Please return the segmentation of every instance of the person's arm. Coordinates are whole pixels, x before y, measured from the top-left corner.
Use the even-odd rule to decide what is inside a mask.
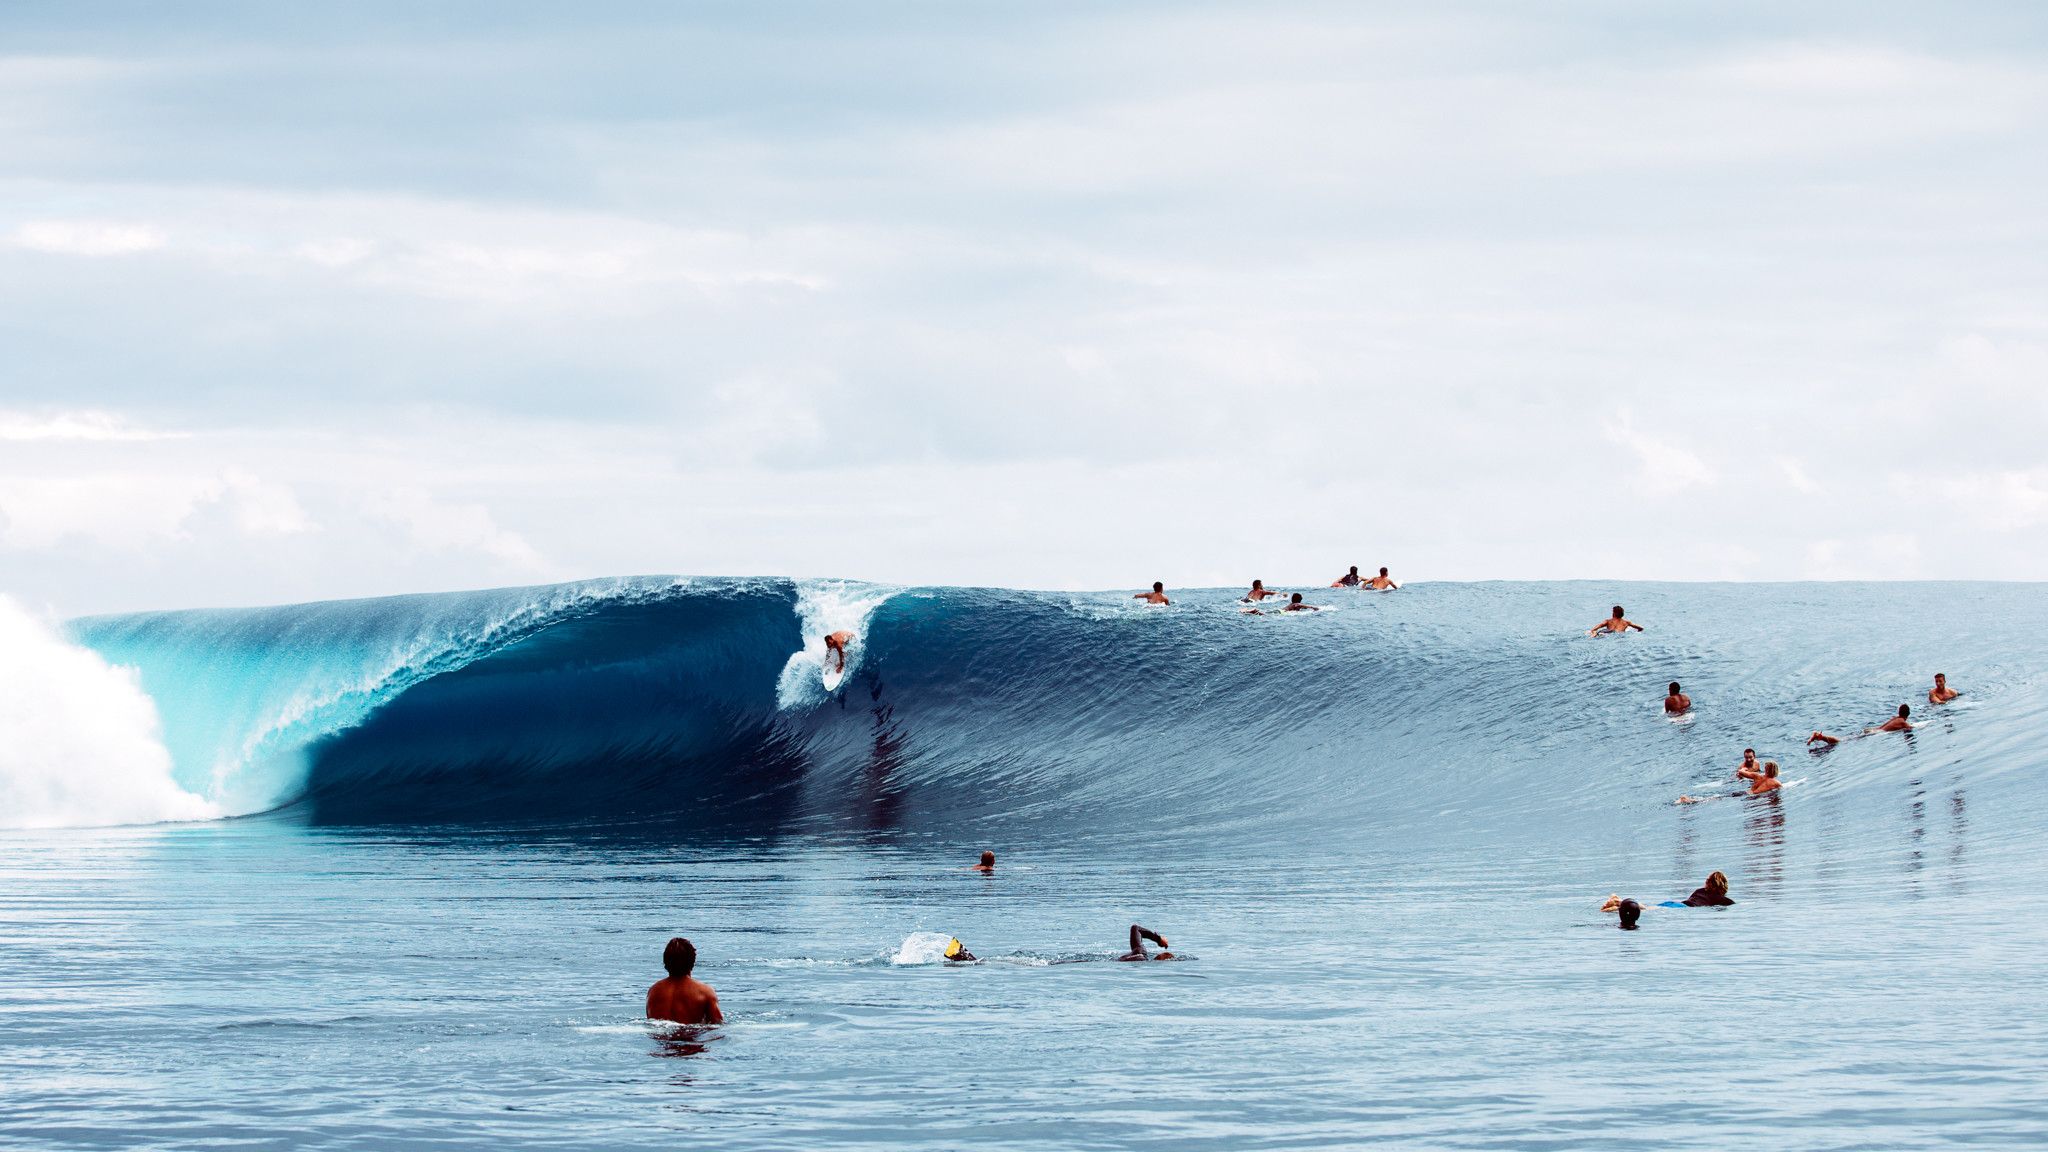
[[[1818,731],[1814,731],[1806,742],[1810,745],[1819,742],[1831,747],[1839,743],[1839,739]]]
[[[1754,780],[1761,778],[1762,774],[1760,769],[1745,766],[1739,768],[1736,774],[1739,779]]]
[[[1625,622],[1625,628],[1640,632],[1646,631],[1643,627],[1632,622]]]
[[[715,992],[706,987],[707,1001],[704,1014],[704,1023],[717,1025],[724,1023],[721,1009]]]
[[[657,994],[660,986],[658,983],[648,989],[644,1011],[644,1018],[649,1019],[658,1019],[657,1010],[659,1006],[657,1002]]]

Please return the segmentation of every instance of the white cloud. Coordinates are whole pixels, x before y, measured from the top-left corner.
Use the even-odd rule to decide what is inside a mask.
[[[47,549],[79,539],[116,551],[137,553],[183,536],[191,519],[207,506],[226,505],[240,531],[251,536],[288,535],[312,530],[313,525],[290,488],[242,472],[192,473],[173,470],[156,472],[92,472],[68,475],[0,475],[0,544],[28,551]]]
[[[403,527],[414,544],[429,550],[465,551],[479,553],[519,569],[536,571],[545,568],[541,554],[519,535],[499,526],[486,506],[478,503],[442,503],[421,488],[401,487],[374,493],[364,501],[364,508],[371,516]]]
[[[1603,423],[1603,430],[1610,441],[1626,448],[1637,458],[1642,482],[1651,491],[1657,493],[1674,493],[1714,483],[1718,477],[1718,472],[1689,450],[1637,430],[1629,414],[1624,412]]]
[[[45,414],[0,410],[0,441],[88,441],[105,442],[144,441],[176,438],[186,434],[138,427],[115,413],[93,410],[67,411]]]
[[[166,245],[165,233],[153,226],[127,223],[66,220],[40,220],[21,224],[8,237],[15,246],[41,252],[90,257],[104,257],[128,255],[160,249]]]

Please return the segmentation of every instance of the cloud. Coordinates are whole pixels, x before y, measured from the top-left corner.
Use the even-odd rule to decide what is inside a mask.
[[[1623,446],[1637,458],[1642,482],[1651,492],[1674,493],[1712,484],[1718,479],[1718,472],[1689,450],[1636,430],[1629,415],[1625,412],[1603,424],[1603,429],[1610,442]]]
[[[546,567],[540,553],[519,535],[499,526],[487,507],[479,503],[443,503],[420,488],[400,487],[373,493],[363,503],[370,516],[401,526],[413,543],[425,549],[475,552],[522,570],[537,571]]]
[[[44,550],[82,539],[119,552],[141,552],[182,536],[192,518],[207,506],[226,506],[241,532],[251,536],[293,535],[314,528],[290,488],[243,473],[201,474],[171,472],[99,472],[76,475],[0,475],[0,545],[23,550]]]
[[[45,220],[25,223],[17,227],[7,239],[17,247],[39,252],[90,257],[107,257],[129,255],[161,249],[166,245],[166,236],[160,229],[147,225],[85,221]]]
[[[47,414],[0,410],[0,441],[72,441],[117,442],[146,441],[176,438],[186,434],[138,427],[115,413],[91,410],[63,411]]]

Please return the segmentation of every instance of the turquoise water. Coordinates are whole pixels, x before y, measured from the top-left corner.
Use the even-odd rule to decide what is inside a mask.
[[[202,825],[0,832],[0,1143],[23,1146],[1098,1147],[1846,1148],[2048,1144],[2040,776],[2045,590],[2021,585],[1419,585],[1388,596],[1311,592],[1339,611],[1311,619],[1242,618],[1221,591],[1146,610],[1115,596],[643,580],[606,587],[78,621],[74,637],[141,671],[186,784],[216,800],[264,795],[266,812]],[[695,939],[729,1024],[684,1036],[637,1019],[672,934]],[[1681,897],[1717,868],[1732,879],[1733,909],[1650,909],[1634,934],[1595,910],[1609,891],[1651,902]],[[1745,744],[1785,765],[1783,795],[1676,807],[1678,793],[1726,789]],[[811,690],[805,647],[850,619],[860,650],[841,696]],[[1871,725],[1911,701],[1923,727],[1807,754],[1805,733]],[[1112,964],[1133,920],[1167,934],[1184,963]],[[928,931],[960,936],[986,963],[958,968],[922,961],[905,942]],[[1618,600],[1650,632],[1612,641],[1582,636]],[[1666,722],[1656,704],[1675,677],[1699,703],[1691,723]],[[1923,705],[1934,670],[1967,692],[1954,706]],[[1002,855],[992,878],[961,870],[985,846]]]

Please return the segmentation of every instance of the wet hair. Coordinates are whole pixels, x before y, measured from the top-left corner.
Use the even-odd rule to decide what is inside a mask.
[[[1358,570],[1358,566],[1354,564],[1349,567],[1350,573],[1355,574]]]
[[[1258,588],[1262,587],[1262,579],[1255,578],[1252,582],[1253,588]]]
[[[1680,683],[1676,681],[1671,681],[1668,687],[1669,693],[1674,695],[1682,693]]]
[[[1755,757],[1755,748],[1744,748],[1744,754],[1745,758]]]
[[[1938,672],[1934,674],[1934,679],[1938,681],[1945,680],[1945,673]]]
[[[1900,704],[1897,715],[1901,718],[1909,717],[1910,713],[1910,705],[1906,704]]]
[[[1158,592],[1163,591],[1163,581],[1155,581],[1152,586],[1154,592]]]
[[[1622,901],[1618,907],[1620,921],[1619,925],[1622,930],[1635,930],[1641,913],[1641,905],[1635,899],[1627,899]]]
[[[680,978],[688,977],[693,969],[697,956],[695,946],[686,938],[679,937],[670,939],[663,953],[663,966],[671,977]]]
[[[996,857],[994,851],[984,850],[981,854],[980,860],[982,865],[989,866],[994,866]]]
[[[1296,592],[1291,595],[1290,603],[1301,603],[1302,599],[1302,595],[1300,592]]]
[[[1764,766],[1764,773],[1766,777],[1775,778],[1779,775],[1779,767],[1777,763],[1773,761],[1767,761]]]
[[[1708,892],[1725,895],[1728,889],[1728,880],[1724,873],[1717,870],[1708,876],[1703,886]]]
[[[1379,574],[1382,576],[1387,576],[1389,569],[1385,566],[1379,567]]]
[[[1618,619],[1624,615],[1624,609],[1622,605],[1613,605],[1612,616]]]

